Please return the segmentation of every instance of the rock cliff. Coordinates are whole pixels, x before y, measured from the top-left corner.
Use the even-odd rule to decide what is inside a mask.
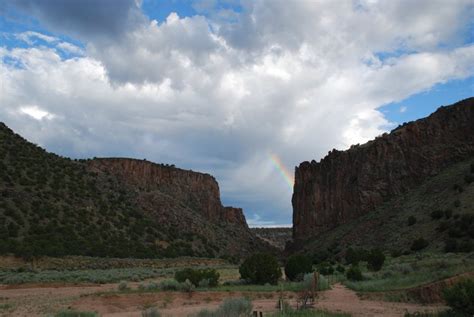
[[[441,107],[428,117],[404,125],[365,144],[352,146],[348,151],[333,150],[319,162],[303,162],[295,169],[295,182],[292,200],[293,208],[293,236],[295,240],[305,240],[366,214],[387,200],[416,186],[431,176],[435,175],[444,168],[474,155],[474,98],[470,98],[449,106]]]
[[[273,227],[275,228],[267,227],[263,227],[259,228],[251,228],[251,231],[258,237],[266,242],[280,250],[284,250],[286,246],[292,239],[292,228],[288,227]]]
[[[179,202],[190,209],[196,211],[207,220],[217,223],[224,223],[235,224],[247,228],[247,224],[242,209],[222,206],[218,184],[213,176],[203,173],[180,169],[170,165],[158,164],[144,160],[140,160],[125,158],[104,158],[89,161],[89,165],[92,170],[101,170],[115,175],[134,188],[137,192],[146,193],[157,191]]]

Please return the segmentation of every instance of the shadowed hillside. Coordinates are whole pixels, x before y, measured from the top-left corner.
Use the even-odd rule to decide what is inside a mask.
[[[474,250],[474,157],[445,169],[437,175],[425,181],[422,185],[383,204],[371,212],[357,219],[333,229],[320,235],[315,239],[310,239],[300,245],[307,253],[314,254],[324,251],[334,255],[345,251],[348,247],[370,249],[377,247],[395,254],[410,253],[419,250],[412,250],[413,242],[421,238],[427,242],[423,250],[447,252],[469,252]]]
[[[365,144],[352,146],[348,151],[332,151],[319,162],[303,162],[296,170],[293,200],[293,236],[295,241],[291,247],[296,250],[323,251],[338,254],[349,246],[368,248],[378,247],[398,253],[406,253],[426,249],[466,252],[473,250],[474,210],[474,98],[470,98],[452,105],[441,107],[429,117],[405,124]]]
[[[252,234],[248,228],[241,210],[221,206],[217,182],[209,175],[139,160],[120,160],[134,166],[129,175],[118,172],[113,167],[118,159],[84,160],[73,160],[48,153],[39,147],[28,142],[0,122],[0,252],[25,256],[38,255],[81,255],[123,257],[171,257],[183,255],[206,256],[242,255],[265,247],[263,243]],[[144,175],[154,175],[145,186],[135,181],[134,174],[138,170],[146,171],[139,178],[145,181]],[[208,201],[199,201],[205,197]],[[148,171],[161,172],[154,174]]]

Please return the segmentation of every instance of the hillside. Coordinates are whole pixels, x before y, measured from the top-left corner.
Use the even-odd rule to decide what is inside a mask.
[[[49,153],[37,146],[28,142],[0,122],[0,253],[12,253],[23,256],[40,255],[79,255],[121,257],[171,257],[183,255],[200,256],[238,256],[266,247],[263,242],[255,237],[248,228],[241,209],[221,206],[217,182],[212,176],[145,161],[125,159],[72,160]],[[113,168],[122,162],[134,167],[128,170]],[[133,176],[138,170],[143,172],[137,179]],[[149,182],[144,185],[136,180]],[[154,174],[154,178],[146,177]]]
[[[298,240],[306,240],[320,235],[341,225],[352,222],[362,216],[372,212],[395,197],[411,191],[430,178],[438,174],[444,169],[473,157],[474,153],[474,98],[470,98],[449,106],[441,107],[428,117],[406,124],[363,145],[355,145],[346,151],[333,150],[319,162],[314,161],[301,163],[296,169],[294,191],[292,199],[293,209],[293,239]],[[363,232],[368,232],[366,228]]]
[[[449,106],[441,107],[429,117],[405,124],[365,144],[352,146],[348,151],[332,151],[319,162],[303,162],[296,170],[293,200],[294,213],[293,242],[289,249],[295,251],[304,251],[315,254],[321,252],[335,255],[344,253],[348,247],[369,248],[377,247],[398,254],[422,250],[464,252],[474,251],[474,97]]]
[[[416,188],[382,204],[373,211],[354,220],[319,235],[315,238],[293,246],[297,250],[311,254],[325,253],[335,255],[345,252],[348,247],[370,249],[378,247],[393,254],[412,253],[411,247],[414,241],[422,237],[428,244],[424,250],[439,252],[469,252],[474,250],[474,157],[445,169],[437,175],[429,179]]]

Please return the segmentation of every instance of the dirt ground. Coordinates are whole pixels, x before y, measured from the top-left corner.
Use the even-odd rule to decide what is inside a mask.
[[[159,309],[163,316],[175,316],[180,317],[195,313],[202,309],[215,309],[225,298],[234,297],[248,297],[252,299],[254,310],[262,311],[267,313],[276,311],[278,293],[254,292],[194,292],[190,294],[177,292],[107,294],[107,291],[117,290],[117,284],[93,285],[70,285],[58,284],[54,285],[0,286],[0,305],[7,303],[12,304],[10,308],[0,310],[0,316],[44,316],[63,309],[70,308],[83,311],[97,311],[103,316],[127,317],[140,316],[144,309],[155,306]],[[349,313],[353,316],[402,316],[407,312],[431,312],[445,309],[440,305],[425,305],[402,303],[395,303],[373,300],[362,300],[352,291],[340,284],[336,284],[329,290],[320,293],[313,308],[322,309],[333,312],[344,312]],[[295,308],[297,293],[285,292],[284,297]],[[129,284],[133,289],[138,285]]]

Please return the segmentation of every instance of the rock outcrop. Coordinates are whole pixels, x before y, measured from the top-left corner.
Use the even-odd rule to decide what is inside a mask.
[[[221,202],[218,184],[213,176],[203,173],[180,169],[170,165],[158,164],[144,160],[131,159],[127,158],[102,158],[89,161],[89,165],[92,170],[98,170],[107,172],[115,175],[134,188],[137,192],[146,193],[157,191],[164,195],[169,197],[192,210],[196,211],[207,220],[216,223],[224,223],[235,224],[243,227],[248,228],[242,209],[230,207],[224,207]]]
[[[441,107],[428,117],[401,126],[365,144],[352,146],[348,151],[333,150],[319,162],[303,162],[296,168],[294,191],[292,199],[293,209],[293,236],[295,240],[305,240],[356,218],[369,212],[387,200],[412,188],[449,165],[473,156],[474,152],[474,98],[470,98],[449,106]]]
[[[210,254],[241,256],[260,250],[267,250],[272,248],[265,244],[250,231],[241,208],[225,207],[221,203],[218,183],[212,175],[177,168],[172,165],[158,164],[144,160],[124,158],[96,158],[87,162],[89,170],[101,174],[108,174],[117,179],[127,187],[127,192],[132,192],[135,199],[135,204],[141,212],[152,219],[155,223],[167,228],[171,235],[178,239],[182,237],[193,237],[193,248],[209,250]]]
[[[260,228],[251,228],[251,231],[258,237],[273,246],[280,250],[284,250],[287,245],[292,239],[292,228],[288,227],[262,227]]]

